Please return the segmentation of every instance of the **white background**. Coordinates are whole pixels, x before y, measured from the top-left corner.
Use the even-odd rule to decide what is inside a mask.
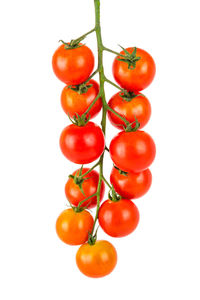
[[[118,45],[141,47],[150,52],[156,61],[157,71],[155,82],[143,93],[150,99],[153,111],[151,120],[145,129],[153,136],[157,145],[157,157],[151,168],[153,175],[153,185],[148,194],[135,202],[140,211],[141,217],[138,229],[131,235],[122,239],[114,239],[107,236],[99,229],[99,239],[107,239],[114,244],[118,252],[118,264],[113,274],[101,279],[92,279],[84,277],[78,270],[75,264],[75,255],[78,248],[65,245],[57,238],[54,227],[57,216],[66,206],[64,187],[68,175],[77,167],[66,160],[60,151],[58,143],[60,132],[69,122],[60,105],[60,95],[63,85],[53,74],[51,66],[51,57],[58,45],[58,39],[70,40],[79,36],[93,27],[94,22],[93,1],[73,0],[42,1],[9,0],[0,2],[0,26],[1,30],[0,63],[1,82],[0,95],[0,158],[1,186],[0,229],[1,233],[0,262],[1,283],[0,296],[1,300],[26,299],[46,299],[50,300],[65,299],[116,299],[155,300],[200,299],[199,283],[200,263],[199,229],[200,225],[200,183],[199,102],[200,51],[199,32],[200,23],[198,1],[170,0],[166,1],[154,0],[131,1],[102,0],[102,30],[104,45],[119,51]],[[111,67],[114,56],[106,53],[104,61],[107,76],[112,78]],[[86,43],[95,53],[96,49],[95,34],[91,34]],[[118,131],[108,124],[107,135],[107,144]],[[112,163],[106,155],[105,174],[108,179]],[[106,90],[108,99],[116,90],[108,86]]]

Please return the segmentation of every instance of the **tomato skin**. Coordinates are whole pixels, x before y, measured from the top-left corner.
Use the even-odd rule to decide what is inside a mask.
[[[144,127],[146,125],[150,118],[151,114],[151,105],[149,101],[144,95],[140,94],[136,97],[132,99],[129,101],[127,101],[121,97],[120,96],[120,92],[116,94],[109,100],[108,104],[111,108],[122,116],[126,118],[130,123],[134,122],[136,117],[140,124],[140,129]],[[123,124],[125,127],[125,124],[120,118],[110,111],[108,109],[108,117],[113,126],[114,126],[119,129],[123,130]],[[132,126],[134,128],[135,126],[135,122]]]
[[[109,235],[113,237],[122,237],[127,235],[133,232],[136,228],[138,224],[139,220],[139,212],[135,204],[129,200],[125,199],[121,199],[120,201],[114,202],[110,200],[106,200],[101,206],[99,212],[99,223],[102,229]]]
[[[84,164],[92,162],[98,158],[103,152],[105,147],[105,142],[104,135],[100,127],[96,125],[96,124],[92,122],[88,122],[85,126],[79,126],[72,124],[66,127],[62,132],[60,138],[60,147],[62,152],[66,158],[75,163],[80,164]]]
[[[82,188],[84,192],[85,196],[84,196],[79,187],[74,181],[73,178],[69,178],[65,186],[65,193],[67,198],[71,204],[77,207],[80,202],[86,198],[97,192],[98,183],[99,179],[99,174],[94,170],[91,171],[84,177],[87,178],[82,184]],[[92,208],[96,206],[97,202],[97,196],[95,196],[85,201],[81,206],[82,207]],[[100,196],[100,201],[102,201],[105,191],[105,185],[103,181],[102,181],[101,185]],[[90,168],[83,168],[82,170],[82,174],[86,173],[89,169]],[[79,175],[80,169],[75,171],[74,171],[72,175],[76,175],[75,174]]]
[[[140,60],[136,62],[136,66],[135,69],[128,69],[128,65],[126,62],[118,61],[119,56],[116,57],[113,63],[113,75],[118,84],[123,88],[129,91],[140,91],[146,88],[150,85],[153,80],[155,75],[156,69],[155,63],[151,55],[144,50],[137,48],[136,56],[141,58]],[[130,53],[132,53],[134,48],[132,47],[125,49]],[[125,55],[125,51],[121,51],[120,54]]]
[[[81,212],[74,212],[74,210],[70,208],[63,211],[59,216],[56,222],[56,231],[58,235],[59,238],[65,243],[71,245],[78,245],[82,244],[86,242],[88,238],[88,233],[92,231],[92,226],[93,228],[94,221],[92,216],[88,211],[84,210]]]
[[[52,64],[53,70],[56,76],[63,82],[69,85],[77,85],[84,82],[90,75],[94,67],[94,56],[91,50],[87,46],[83,45],[80,47],[72,49],[65,49],[65,45],[63,44],[54,52],[52,60]]]
[[[151,136],[147,133],[143,131],[138,130],[135,132],[125,132],[123,131],[113,138],[110,144],[110,152],[111,158],[116,166],[120,169],[127,172],[140,172],[144,170],[149,167],[155,158],[156,150],[155,144]]]
[[[79,269],[83,274],[89,277],[96,278],[103,277],[111,273],[115,267],[117,263],[117,253],[113,245],[107,241],[103,240],[98,240],[94,245],[90,245],[86,243],[79,248],[76,255],[76,262]]]
[[[85,113],[85,112],[93,101],[97,96],[99,92],[99,85],[95,80],[91,79],[88,83],[89,84],[87,85],[92,84],[92,88],[91,86],[86,93],[80,94],[78,92],[71,89],[66,86],[63,90],[61,96],[61,105],[63,109],[66,114],[73,118],[75,116],[78,114],[80,116]],[[93,118],[98,114],[102,107],[102,102],[101,98],[99,98],[86,116],[88,119],[88,117]]]
[[[150,188],[152,181],[152,175],[149,169],[147,169],[138,173],[132,172],[128,172],[125,176],[124,174],[120,174],[120,171],[114,167],[113,168],[110,177],[110,181],[114,188],[117,193],[123,197],[121,198],[130,199],[136,199],[142,196],[147,193]]]

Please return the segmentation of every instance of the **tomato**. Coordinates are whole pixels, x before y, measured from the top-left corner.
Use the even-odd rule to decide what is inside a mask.
[[[84,82],[90,75],[94,67],[94,56],[91,50],[87,46],[80,44],[82,46],[72,49],[65,49],[66,46],[63,43],[55,52],[53,56],[52,61],[53,70],[55,74],[60,80],[69,85],[77,85]]]
[[[65,209],[60,215],[57,220],[56,225],[56,231],[60,239],[65,243],[71,245],[78,245],[82,244],[87,241],[88,237],[88,233],[91,232],[93,227],[94,221],[92,216],[88,211],[84,210],[80,212],[76,212],[75,213],[73,209]]]
[[[106,200],[101,206],[99,212],[99,223],[102,229],[109,235],[113,237],[121,237],[125,236],[129,234],[135,230],[138,224],[139,220],[139,212],[135,204],[129,200],[125,199],[122,199],[115,202],[110,200]]]
[[[136,173],[134,172],[130,172],[126,173],[122,172],[118,169],[115,167],[113,167],[110,177],[110,181],[114,188],[116,192],[124,198],[127,199],[135,199],[140,197],[147,193],[151,185],[152,181],[152,175],[149,169]]]
[[[85,112],[93,101],[97,96],[99,92],[99,85],[96,81],[91,79],[88,83],[87,85],[92,85],[92,87],[88,88],[87,92],[82,94],[78,93],[78,92],[71,89],[66,86],[63,90],[61,96],[61,104],[63,109],[65,113],[71,117],[77,116],[76,115],[76,114],[80,115],[80,116],[85,113]],[[101,109],[102,107],[102,102],[101,98],[99,98],[86,116],[88,119],[88,117],[92,118],[96,116]]]
[[[82,201],[88,197],[96,193],[99,179],[99,174],[94,170],[93,170],[87,174],[82,179],[86,178],[81,185],[83,190],[84,194],[82,192],[78,184],[76,184],[74,179],[73,178],[69,178],[65,186],[65,193],[67,198],[72,205],[77,206]],[[82,203],[81,207],[83,207],[92,208],[96,206],[97,202],[97,198],[98,197],[94,196]],[[105,189],[105,185],[103,181],[102,181],[101,185],[100,196],[100,201],[102,200],[104,195]],[[82,168],[82,175],[88,171],[90,169],[86,168]],[[75,174],[79,175],[80,171],[80,169],[75,171],[72,175],[75,176]]]
[[[127,132],[123,131],[113,138],[110,145],[110,152],[111,158],[116,166],[120,169],[127,172],[140,172],[145,169],[149,167],[155,158],[156,150],[155,144],[153,140],[150,135],[143,131],[138,130],[135,132]]]
[[[118,84],[123,88],[129,91],[140,91],[148,87],[151,83],[152,82],[155,75],[156,69],[155,63],[151,55],[144,50],[137,48],[136,53],[136,57],[140,57],[141,59],[137,61],[136,62],[136,67],[133,69],[128,68],[128,63],[127,63],[123,61],[119,61],[118,58],[122,58],[119,56],[116,57],[113,63],[113,75]],[[135,48],[131,47],[126,49],[129,53],[132,53]],[[120,54],[125,55],[125,51],[121,51]]]
[[[122,116],[126,118],[130,123],[134,122],[136,117],[140,124],[140,128],[142,128],[146,125],[150,118],[151,114],[151,106],[149,101],[144,95],[140,94],[130,100],[126,100],[121,97],[120,92],[116,94],[109,100],[108,104],[111,108]],[[125,124],[120,118],[110,111],[108,109],[108,115],[109,119],[114,126],[122,130]],[[135,128],[135,123],[131,126]]]
[[[116,265],[117,261],[117,253],[113,245],[107,241],[103,240],[99,240],[93,245],[86,243],[79,248],[76,255],[76,262],[79,269],[85,276],[96,278],[105,276],[112,272]]]
[[[80,164],[84,164],[92,162],[98,158],[103,152],[105,147],[105,142],[104,135],[100,127],[92,122],[88,122],[85,126],[79,126],[72,124],[66,127],[62,132],[60,138],[60,147],[62,152],[66,158],[75,163]]]

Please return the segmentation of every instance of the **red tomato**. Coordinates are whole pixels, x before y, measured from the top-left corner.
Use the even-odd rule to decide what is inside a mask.
[[[139,212],[135,204],[129,200],[123,199],[120,200],[116,202],[114,202],[110,200],[106,200],[101,206],[99,212],[99,223],[103,230],[109,235],[113,237],[121,237],[125,236],[129,234],[135,230],[138,224],[139,220]]]
[[[144,89],[150,85],[155,75],[156,69],[155,63],[153,59],[150,54],[143,50],[137,47],[136,56],[142,58],[136,62],[136,66],[133,70],[128,68],[128,64],[126,62],[117,60],[121,56],[117,56],[114,61],[113,66],[113,75],[118,84],[123,88],[129,91],[140,91]],[[126,49],[129,53],[132,53],[134,49],[135,48],[131,47]],[[120,54],[125,55],[125,51],[121,51]]]
[[[111,108],[122,116],[126,118],[130,123],[134,122],[136,117],[138,121],[140,124],[140,128],[142,128],[146,125],[150,118],[151,114],[151,106],[149,101],[144,95],[140,94],[136,97],[128,101],[124,99],[120,96],[120,92],[116,94],[109,100],[108,104]],[[120,118],[110,111],[108,109],[108,116],[112,124],[116,127],[122,130],[125,124]],[[134,128],[135,127],[135,123],[131,126]]]
[[[99,92],[99,85],[96,81],[91,79],[87,84],[87,85],[91,85],[93,86],[89,88],[86,93],[80,94],[78,92],[71,89],[66,86],[63,90],[61,96],[61,104],[63,109],[66,114],[73,118],[77,114],[81,116],[81,115],[85,113],[85,112],[93,101],[97,96]],[[102,102],[101,98],[99,98],[86,116],[88,119],[88,117],[92,118],[96,116],[101,109],[102,107]]]
[[[65,49],[65,45],[63,43],[55,52],[53,56],[52,61],[53,70],[55,74],[60,80],[69,85],[77,85],[84,82],[90,75],[94,67],[94,56],[91,50],[87,46],[80,44],[82,46],[72,49]]]
[[[84,210],[81,212],[76,212],[75,213],[73,209],[65,209],[60,215],[57,220],[56,225],[56,231],[60,239],[65,243],[71,245],[78,245],[82,244],[87,241],[88,237],[88,233],[91,232],[93,227],[94,221],[92,216],[88,211]]]
[[[98,158],[103,153],[105,146],[105,142],[104,135],[100,127],[96,125],[96,124],[92,122],[88,122],[85,126],[79,126],[72,124],[66,127],[62,132],[60,138],[60,147],[62,152],[66,158],[75,163],[80,164],[84,164],[92,162]]]
[[[127,132],[123,131],[113,138],[110,145],[110,152],[111,158],[116,166],[120,169],[127,172],[140,172],[145,169],[149,167],[155,158],[156,150],[155,144],[153,140],[150,135],[143,131],[138,130],[135,132]]]
[[[107,241],[101,240],[99,240],[93,245],[86,243],[79,248],[76,255],[76,262],[79,269],[83,274],[89,277],[96,278],[103,277],[111,273],[115,267],[117,262],[117,253],[113,245]]]
[[[78,184],[76,184],[73,178],[69,178],[65,186],[65,193],[67,198],[71,204],[77,207],[79,203],[88,197],[96,193],[99,179],[99,174],[94,170],[93,170],[87,174],[82,178],[88,178],[82,182],[82,188],[84,194],[83,194]],[[85,207],[92,208],[96,206],[97,202],[97,198],[98,197],[94,196],[84,202],[81,206],[81,207]],[[100,201],[102,200],[104,195],[105,189],[105,185],[103,181],[102,180],[101,186],[100,197]],[[86,168],[82,168],[82,175],[88,171],[90,169]],[[79,175],[80,171],[80,169],[75,171],[72,175],[76,176],[75,175],[75,174]]]
[[[125,174],[119,170],[114,167],[113,168],[110,177],[110,181],[114,188],[116,192],[124,198],[127,199],[135,199],[140,197],[147,193],[151,185],[152,181],[152,177],[151,173],[149,169],[147,169],[138,173],[132,172],[127,173]]]

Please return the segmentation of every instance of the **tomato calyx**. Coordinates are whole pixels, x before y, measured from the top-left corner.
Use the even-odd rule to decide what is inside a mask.
[[[87,93],[88,89],[92,87],[94,85],[90,84],[82,83],[83,84],[75,85],[70,85],[66,88],[69,88],[74,91],[81,95]]]
[[[81,116],[77,114],[73,116],[73,119],[71,118],[69,114],[68,115],[68,116],[71,122],[75,125],[81,127],[86,125],[89,121],[90,120],[90,116],[88,117],[87,118],[85,114],[82,114]]]
[[[83,166],[84,165],[82,165],[79,172],[79,170],[74,174],[76,175],[68,175],[70,176],[68,177],[73,179],[75,184],[78,185],[83,195],[85,196],[85,193],[84,193],[82,185],[84,181],[89,179],[91,177],[88,177],[84,178],[82,174]]]
[[[128,172],[126,172],[120,169],[116,166],[114,164],[114,168],[118,170],[118,171],[121,175],[128,176]]]
[[[127,132],[135,132],[139,129],[140,125],[140,124],[136,117],[134,115],[135,121],[131,123],[129,123],[126,127],[122,126],[124,127],[124,131]],[[132,125],[135,124],[135,125],[133,128]]]
[[[59,40],[60,43],[61,41],[64,46],[65,51],[66,50],[79,48],[80,47],[84,45],[79,43],[81,42],[80,41],[83,39],[77,39],[75,40],[71,40],[71,41],[67,43],[62,40]]]
[[[128,90],[123,90],[123,91],[119,93],[119,96],[126,101],[129,102],[133,99],[141,95],[140,93],[138,94],[133,93],[135,92],[126,91]]]
[[[109,199],[114,202],[116,202],[120,201],[122,197],[118,194],[117,193],[114,188],[112,184],[112,187],[108,194]]]
[[[90,231],[88,234],[88,244],[92,246],[93,245],[96,243],[97,237],[97,233],[99,226],[98,226],[96,230],[94,236]]]
[[[138,48],[134,47],[132,52],[130,53],[124,48],[121,46],[120,46],[123,50],[125,53],[126,54],[122,57],[117,58],[118,61],[120,61],[124,62],[128,64],[128,69],[134,70],[136,67],[136,63],[142,58],[137,56],[136,57],[137,49]]]

